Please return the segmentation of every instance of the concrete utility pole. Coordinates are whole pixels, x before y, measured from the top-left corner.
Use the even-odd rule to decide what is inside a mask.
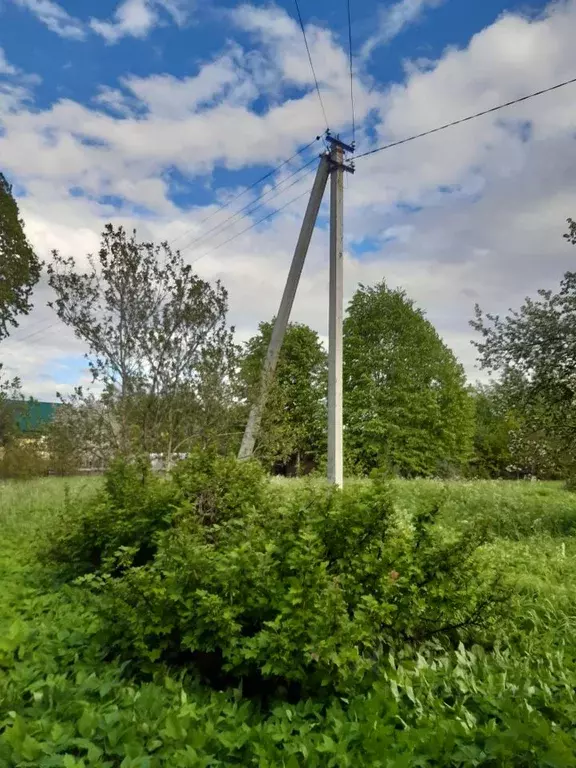
[[[333,143],[330,157],[331,167],[330,217],[329,309],[329,350],[328,373],[328,480],[339,487],[343,486],[343,391],[342,387],[343,365],[343,334],[342,330],[343,316],[343,183],[344,173],[343,169],[344,149],[339,143]]]
[[[332,147],[330,155],[331,175],[330,219],[329,324],[328,408],[328,480],[339,487],[343,486],[343,183],[344,171],[354,172],[353,166],[344,165],[344,152],[354,152],[352,147],[328,135],[327,139]]]
[[[297,243],[286,284],[268,348],[263,368],[258,399],[251,409],[238,456],[239,459],[246,459],[252,456],[271,382],[273,378],[299,281],[320,207],[330,171],[330,159],[323,154],[320,161]]]

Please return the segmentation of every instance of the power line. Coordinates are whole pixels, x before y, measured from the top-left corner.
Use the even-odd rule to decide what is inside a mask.
[[[215,211],[200,222],[200,226],[245,194],[272,176],[300,155],[305,152],[317,141],[322,137],[316,136],[313,140],[301,148],[270,171],[239,192],[223,204]],[[255,199],[218,225],[189,243],[183,250],[187,249],[198,240],[202,240],[209,234],[257,202],[313,163],[317,159],[314,157],[287,177],[276,184],[272,188]],[[214,251],[260,223],[272,217],[301,197],[299,196],[281,207],[223,243],[219,244]],[[58,325],[58,323],[52,323],[20,338],[11,336],[11,340],[20,343],[45,333]],[[266,203],[279,195],[274,195],[261,204],[256,206],[238,219],[240,221],[260,208]],[[172,239],[169,243],[170,246],[175,242],[191,232],[193,227]],[[277,194],[282,193],[309,174],[304,175]],[[208,254],[193,260],[193,263]]]
[[[9,341],[15,341],[19,343],[23,342],[32,338],[49,330],[58,325],[59,323],[55,322],[41,328],[20,338],[9,337]]]
[[[232,221],[240,215],[238,221],[250,215],[265,205],[272,200],[302,179],[298,179],[287,187],[281,190],[274,195],[270,196],[270,193],[282,186],[293,177],[299,174],[318,159],[314,157],[288,176],[277,183],[269,190],[247,204],[208,231],[194,239],[180,249],[184,252],[195,244],[206,239],[213,232],[217,235],[229,228],[236,222]],[[244,212],[247,212],[240,216]]]
[[[561,88],[567,85],[576,83],[576,78],[572,78],[545,89],[540,90],[524,96],[485,110],[473,114],[404,139],[381,146],[356,156],[356,160],[415,140],[441,131],[448,128],[470,121],[477,118],[500,110],[505,108]]]
[[[18,336],[10,335],[7,338],[7,340],[15,341],[19,341],[19,340]],[[21,338],[23,339],[27,338],[27,337],[32,335],[37,331],[33,330]],[[33,323],[31,327],[34,328],[38,329],[39,324],[38,321],[37,321]],[[18,331],[22,330],[18,324],[16,327],[16,333],[18,333]],[[43,325],[40,329],[41,331],[42,329]]]
[[[232,221],[226,226],[219,230],[213,237],[216,237],[224,231],[230,228],[244,219],[249,217],[256,211],[268,205],[269,202],[285,192],[289,189],[302,181],[307,176],[315,170],[311,169],[294,181],[285,188],[281,190],[271,198],[262,202],[244,214],[236,221]],[[190,246],[186,246],[182,250],[184,253]],[[265,218],[260,221],[265,220]]]
[[[273,169],[259,178],[250,185],[240,191],[229,199],[210,214],[199,222],[195,227],[190,228],[174,238],[168,244],[170,245],[189,234],[195,229],[202,226],[208,221],[223,210],[227,208],[238,199],[275,174],[286,165],[293,161],[296,157],[305,152],[317,141],[322,137],[316,136],[313,140],[296,151],[296,152]]]
[[[191,261],[190,264],[194,264],[201,259],[213,253],[220,248],[234,240],[263,222],[270,219],[278,214],[286,208],[294,203],[306,195],[309,195],[311,190],[309,189],[292,199],[279,208],[266,215],[243,230],[217,245],[213,249]]]
[[[299,0],[295,0],[295,4],[299,22],[302,33],[314,81],[318,97],[327,129],[328,129],[328,121],[317,78],[312,59],[310,50],[307,39],[304,25],[299,4]]]
[[[350,94],[352,118],[352,137],[353,145],[355,142],[355,117],[354,98],[353,75],[353,59],[352,36],[351,11],[351,4],[350,0],[347,0],[348,33],[349,49],[349,60],[350,82]]]

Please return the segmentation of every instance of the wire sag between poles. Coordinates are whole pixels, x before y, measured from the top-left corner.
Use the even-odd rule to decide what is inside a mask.
[[[261,208],[303,179],[312,169],[298,178],[293,182],[287,186],[285,186],[288,181],[294,177],[299,175],[307,168],[317,161],[316,157],[313,158],[273,186],[261,195],[244,206],[221,222],[181,247],[181,252],[184,252],[200,242],[212,239],[254,213]],[[215,233],[210,238],[211,233]],[[273,194],[274,190],[278,190]]]
[[[572,78],[547,88],[529,94],[493,107],[453,121],[423,132],[373,149],[356,156],[355,160],[419,139],[475,119],[485,115],[489,114],[561,88],[568,85],[576,83],[576,78]]]

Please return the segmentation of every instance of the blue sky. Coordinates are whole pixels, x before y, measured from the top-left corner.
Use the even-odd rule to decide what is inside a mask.
[[[144,39],[126,36],[112,46],[89,28],[91,18],[110,19],[119,5],[118,0],[101,0],[81,3],[63,0],[57,5],[79,22],[80,37],[64,37],[53,32],[28,8],[14,0],[3,0],[1,11],[1,39],[7,60],[24,70],[40,73],[44,83],[37,91],[37,105],[45,105],[65,96],[85,102],[102,85],[116,86],[119,77],[129,72],[141,76],[167,72],[177,76],[188,76],[197,71],[202,61],[207,61],[230,40],[249,46],[250,38],[227,19],[226,10],[235,6],[218,2],[181,4],[191,10],[185,26],[177,26],[165,11],[160,11],[160,22]],[[422,3],[422,11],[397,36],[373,51],[368,70],[380,83],[403,78],[402,61],[407,58],[437,58],[447,46],[464,46],[473,34],[495,21],[502,12],[518,10],[535,15],[545,7],[545,2],[507,2],[500,0],[449,0],[438,3]],[[302,9],[306,22],[318,23],[332,30],[343,45],[347,45],[345,3],[303,0]],[[360,0],[353,1],[353,34],[357,54],[372,35],[381,14],[395,4]],[[275,4],[291,15],[295,14],[294,2],[290,1]],[[253,3],[257,7],[269,7],[270,3]]]
[[[216,206],[313,139],[324,127],[292,2],[231,4],[188,0],[103,0],[80,3],[69,0],[0,0],[0,168],[14,183],[31,240],[44,258],[55,247],[81,259],[98,245],[98,233],[108,219],[134,226],[146,238],[175,240],[205,278],[222,280],[229,288],[231,317],[242,340],[275,312],[311,178],[306,169],[257,212],[227,226],[223,234],[205,232],[255,197],[252,192],[216,215]],[[491,309],[502,309],[559,276],[572,260],[561,239],[565,217],[576,214],[571,183],[576,94],[559,92],[507,112],[362,161],[346,186],[347,294],[359,283],[384,279],[407,288],[475,377],[468,322],[475,298]],[[576,26],[576,0],[531,3],[497,0],[352,0],[358,152],[576,76],[573,42]],[[35,310],[0,348],[0,358],[9,372],[20,374],[30,392],[48,398],[84,378],[83,348],[47,309],[48,287],[39,286]],[[331,129],[350,138],[345,1],[300,0]],[[326,214],[321,216],[294,312],[324,334],[326,329]],[[318,154],[318,144],[270,179],[278,183]],[[299,195],[285,210],[227,245],[223,241]]]

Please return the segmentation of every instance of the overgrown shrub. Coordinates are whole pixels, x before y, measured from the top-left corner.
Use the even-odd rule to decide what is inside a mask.
[[[71,578],[87,573],[110,570],[115,554],[123,547],[130,547],[133,552],[134,564],[148,562],[154,554],[158,533],[168,526],[176,508],[173,487],[151,473],[148,466],[142,463],[130,464],[115,462],[108,473],[103,490],[83,502],[76,501],[73,508],[68,500],[64,505],[57,520],[47,534],[47,539],[40,553],[42,561],[56,565],[66,576]]]
[[[134,567],[150,562],[156,553],[159,535],[173,525],[176,519],[197,519],[207,524],[215,524],[233,514],[244,514],[247,505],[261,503],[264,475],[256,463],[241,464],[232,459],[199,452],[187,461],[181,462],[168,479],[153,473],[146,461],[125,462],[121,460],[114,462],[107,473],[102,491],[82,504],[73,507],[67,502],[62,509],[58,523],[49,531],[41,553],[43,562],[54,564],[69,578],[89,573],[117,571],[121,566],[117,559],[120,553],[130,553],[130,565]]]
[[[457,536],[440,524],[438,502],[410,516],[395,506],[389,487],[383,482],[353,486],[342,492],[323,485],[310,485],[288,494],[280,494],[256,465],[199,453],[178,467],[172,479],[160,480],[138,466],[115,465],[97,503],[64,522],[47,555],[70,573],[70,564],[101,594],[104,614],[111,619],[109,640],[126,656],[194,665],[213,683],[221,685],[237,678],[312,689],[331,688],[350,691],[373,673],[383,655],[405,643],[417,644],[432,637],[456,640],[471,626],[488,620],[501,600],[501,589],[495,577],[477,557],[484,533],[471,524]]]
[[[263,508],[266,504],[269,481],[259,464],[255,461],[241,462],[232,457],[223,457],[209,451],[196,451],[186,460],[179,463],[172,473],[173,481],[182,498],[190,507],[196,520],[204,526],[213,527],[231,520],[244,518],[253,511]]]
[[[284,766],[288,768],[350,768],[354,766],[442,766],[448,768],[471,766],[526,768],[573,765],[576,747],[575,716],[574,624],[561,616],[555,624],[540,623],[529,633],[531,638],[545,637],[531,652],[484,653],[478,646],[444,653],[406,653],[383,660],[377,679],[368,691],[353,695],[286,703],[275,700],[265,712],[256,703],[242,699],[241,688],[212,692],[185,675],[172,676],[159,664],[154,679],[144,682],[128,678],[121,664],[103,661],[97,634],[98,618],[86,589],[66,587],[44,594],[36,583],[37,575],[8,557],[0,557],[0,576],[3,588],[0,598],[0,766],[99,768],[121,766],[128,768],[188,768],[192,766]],[[568,645],[547,652],[548,634]]]

